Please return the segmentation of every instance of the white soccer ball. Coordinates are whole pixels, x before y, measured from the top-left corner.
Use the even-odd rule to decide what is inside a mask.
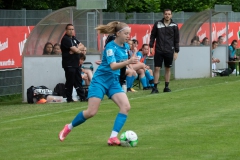
[[[133,131],[130,130],[123,132],[120,137],[121,146],[128,147],[135,147],[138,143],[138,137],[136,133]]]

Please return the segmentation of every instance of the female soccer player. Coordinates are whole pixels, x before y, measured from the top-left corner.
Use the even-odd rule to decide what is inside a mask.
[[[139,52],[136,53],[136,55],[139,59],[140,62],[145,64],[145,73],[147,81],[146,82],[148,86],[151,85],[150,88],[154,86],[153,82],[154,80],[153,73],[149,66],[146,65],[146,58],[149,52],[149,45],[147,44],[143,44],[142,47]]]
[[[122,89],[119,82],[120,68],[121,68],[129,64],[133,64],[138,62],[138,58],[136,56],[132,56],[129,60],[126,45],[127,47],[126,43],[130,36],[130,30],[129,26],[125,23],[114,21],[105,25],[101,25],[96,28],[101,34],[115,34],[116,36],[115,40],[108,43],[103,52],[102,62],[94,74],[91,83],[89,87],[88,98],[88,107],[86,110],[79,112],[70,124],[66,124],[63,129],[59,134],[60,141],[63,141],[72,129],[77,126],[83,123],[88,119],[92,117],[97,113],[100,103],[103,98],[105,94],[110,98],[116,103],[120,110],[116,117],[110,137],[108,140],[108,145],[120,145],[120,140],[116,137],[123,126],[127,118],[128,111],[130,110],[130,104],[128,99],[126,95]]]

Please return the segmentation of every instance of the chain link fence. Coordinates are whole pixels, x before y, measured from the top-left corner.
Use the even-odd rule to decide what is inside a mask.
[[[54,12],[52,9],[44,10],[29,10],[24,9],[20,10],[0,10],[0,26],[35,26],[38,22],[51,13]],[[131,13],[107,12],[103,12],[103,24],[106,24],[112,21],[116,20],[124,22],[131,24],[152,24],[156,21],[162,19],[163,16],[162,13],[137,13],[135,12]],[[22,92],[22,69],[14,69],[12,70],[0,70],[0,96],[15,94]],[[177,23],[183,23],[192,16],[197,13],[191,12],[180,12],[176,13],[173,13],[173,20]],[[230,12],[228,15],[229,22],[236,22],[240,21],[240,12]],[[212,22],[224,22],[226,21],[225,17],[220,14],[212,17]],[[91,20],[92,13],[86,13],[86,16],[89,16]],[[89,21],[90,24],[96,24],[92,22],[93,21]],[[91,29],[95,27],[96,26],[91,26]]]
[[[3,96],[17,94],[22,93],[22,69],[8,69],[6,70],[0,70],[0,96]]]
[[[55,11],[51,9],[45,10],[29,10],[23,9],[21,10],[0,10],[0,26],[34,26],[42,19],[46,16]],[[162,19],[163,16],[162,13],[135,13],[137,12],[130,13],[108,12],[103,12],[103,24],[106,24],[112,21],[116,20],[124,22],[131,24],[152,24],[156,21]],[[197,13],[195,12],[176,12],[178,13],[173,13],[173,20],[177,23],[183,23],[188,19],[195,14]],[[236,22],[240,21],[240,12],[230,12],[228,15],[229,22]],[[212,20],[214,22],[226,22],[225,17],[220,14],[215,16],[214,16]]]

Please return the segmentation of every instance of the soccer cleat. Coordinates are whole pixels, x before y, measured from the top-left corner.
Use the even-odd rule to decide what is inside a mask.
[[[109,146],[117,146],[121,145],[120,140],[116,137],[111,137],[113,138],[109,138],[107,143],[108,143]]]
[[[127,92],[132,92],[131,88],[127,88]]]
[[[149,84],[154,84],[154,80],[152,79],[153,80],[149,80]]]
[[[167,87],[165,87],[163,91],[164,92],[171,92],[171,90]]]
[[[71,130],[68,128],[68,124],[67,123],[61,131],[60,131],[59,135],[59,139],[60,141],[64,141],[64,140],[68,134],[69,134]]]
[[[159,93],[158,89],[154,87],[153,86],[151,94]]]
[[[132,92],[138,92],[132,88],[130,88]]]
[[[146,87],[144,87],[143,90],[150,90],[152,88]]]

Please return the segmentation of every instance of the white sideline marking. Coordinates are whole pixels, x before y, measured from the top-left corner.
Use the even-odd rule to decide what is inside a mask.
[[[81,106],[83,107],[79,107],[65,110],[51,113],[37,115],[23,118],[13,119],[6,121],[0,122],[0,124],[5,123],[7,123],[17,121],[29,119],[40,117],[43,117],[56,114],[61,113],[67,112],[69,111],[78,110],[82,108],[86,108],[88,106]],[[198,86],[194,87],[184,88],[177,90],[176,90],[172,92],[177,92],[185,90],[198,88],[210,86],[223,84],[228,83],[232,83],[239,82],[240,80],[236,80],[238,81],[226,82],[220,83],[208,85],[202,86]],[[163,94],[159,93],[161,94],[151,94],[137,97],[131,98],[129,98],[129,102],[131,100],[135,100],[140,98],[154,96],[160,96],[165,95],[167,94]],[[112,103],[112,100],[111,102],[102,103],[100,104],[105,104]]]

